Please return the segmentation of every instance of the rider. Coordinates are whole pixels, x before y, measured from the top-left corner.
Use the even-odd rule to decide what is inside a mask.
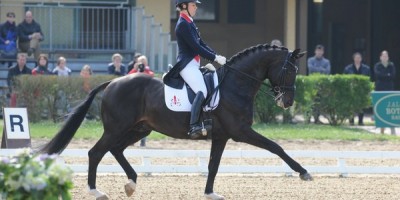
[[[195,25],[192,18],[196,13],[198,0],[176,0],[176,7],[180,14],[180,16],[175,29],[179,51],[177,58],[178,63],[172,68],[177,68],[169,72],[174,71],[179,74],[196,94],[196,96],[191,107],[190,128],[188,135],[193,139],[199,138],[202,134],[201,133],[202,127],[199,122],[202,105],[207,94],[207,90],[205,84],[200,68],[200,56],[210,61],[214,61],[222,65],[226,64],[226,59],[224,56],[218,55],[209,47],[202,40],[196,26]]]

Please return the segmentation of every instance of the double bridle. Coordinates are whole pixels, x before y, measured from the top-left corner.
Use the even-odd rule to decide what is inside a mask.
[[[295,87],[294,83],[292,86],[287,86],[285,83],[285,78],[288,70],[288,66],[295,69],[295,70],[297,74],[298,68],[294,63],[289,60],[292,55],[292,52],[288,52],[288,53],[284,62],[281,68],[280,74],[279,77],[279,81],[278,85],[272,87],[264,82],[264,81],[258,79],[250,75],[232,67],[228,65],[225,65],[225,67],[242,75],[248,78],[268,87],[271,87],[271,91],[275,94],[271,94],[271,92],[263,91],[261,88],[260,91],[274,98],[274,101],[276,101],[280,98],[288,91],[295,91]]]

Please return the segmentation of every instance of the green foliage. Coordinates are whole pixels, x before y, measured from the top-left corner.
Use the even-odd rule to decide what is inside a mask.
[[[30,121],[34,122],[38,122],[43,119],[49,120],[50,119],[55,123],[68,113],[71,107],[73,107],[83,100],[87,93],[83,88],[84,82],[87,83],[91,89],[101,83],[112,79],[115,76],[93,76],[89,79],[84,79],[77,76],[68,77],[48,76],[37,76],[23,75],[16,78],[16,85],[14,91],[17,95],[18,106],[26,106],[27,108]],[[100,98],[96,98],[93,104],[96,108],[90,109],[98,111],[93,111],[98,119],[100,100]]]
[[[17,156],[8,158],[6,157],[0,158],[0,199],[26,200],[27,199],[33,200],[52,199],[56,200],[60,199],[65,200],[72,200],[70,192],[73,186],[72,183],[72,170],[55,162],[57,157],[58,156],[40,155],[33,156],[28,149],[23,149]]]
[[[371,101],[370,100],[371,84],[369,80],[369,77],[357,75],[331,75],[329,76],[321,76],[319,81],[320,85],[317,95],[316,104],[322,115],[326,117],[331,125],[338,125],[343,123],[343,121],[353,116],[353,114],[361,111],[361,110],[370,106]]]
[[[254,106],[255,110],[255,120],[259,122],[266,123],[276,122],[276,117],[283,114],[284,122],[292,121],[284,118],[292,116],[296,114],[302,114],[307,123],[312,116],[312,112],[316,110],[326,117],[331,125],[339,125],[343,123],[343,121],[349,118],[363,109],[368,108],[371,104],[370,93],[372,90],[372,84],[369,80],[369,77],[357,75],[328,75],[315,74],[308,76],[303,76],[299,75],[296,80],[296,88],[294,109],[291,114],[290,111],[284,111],[276,106],[272,98],[266,95],[257,95]],[[268,88],[263,86],[262,90],[267,90]]]
[[[270,95],[264,93],[269,91],[270,89],[271,88],[265,85],[262,85],[256,97],[254,105],[254,109],[255,111],[254,116],[256,121],[264,123],[272,123],[277,122],[276,116],[283,113],[283,109],[277,106],[274,100]],[[266,81],[267,85],[268,84],[270,82]]]

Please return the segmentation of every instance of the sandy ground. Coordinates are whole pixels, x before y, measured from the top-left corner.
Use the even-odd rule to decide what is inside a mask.
[[[215,183],[214,191],[230,199],[238,200],[247,199],[344,199],[363,199],[372,200],[391,199],[395,200],[400,199],[400,175],[351,175],[346,178],[341,178],[337,175],[328,175],[318,174],[314,175],[315,180],[311,182],[301,181],[295,173],[293,177],[286,177],[281,174],[218,174]],[[204,199],[203,194],[206,181],[206,177],[198,174],[153,174],[149,176],[139,173],[137,190],[132,197],[126,197],[123,187],[127,180],[125,174],[97,174],[97,188],[108,194],[111,199],[157,199],[173,200],[178,199],[187,200]],[[329,150],[342,151],[346,150],[355,151],[400,151],[400,144],[395,142],[379,141],[326,141],[278,140],[277,142],[286,150]],[[128,148],[137,149],[209,149],[211,141],[193,141],[168,139],[160,141],[148,140],[146,147],[139,147],[137,144]],[[87,174],[75,174],[74,179],[73,199],[95,199],[87,194]],[[92,147],[96,141],[88,140],[73,140],[67,148],[79,148],[88,149]],[[226,148],[232,150],[249,150],[258,148],[246,144],[229,141]],[[400,166],[399,160],[392,161],[386,160],[375,164],[381,164],[387,162],[391,166]],[[364,161],[356,161],[355,164],[365,165]],[[251,162],[258,164],[265,161],[252,160]],[[33,144],[41,144],[45,141],[33,141]],[[105,160],[101,163],[114,162]],[[222,163],[229,162],[222,159]]]

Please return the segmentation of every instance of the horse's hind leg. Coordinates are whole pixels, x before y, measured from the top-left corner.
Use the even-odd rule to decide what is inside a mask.
[[[240,138],[232,138],[236,141],[244,142],[253,145],[267,150],[277,155],[286,162],[289,166],[289,167],[295,171],[300,173],[300,178],[303,180],[308,180],[306,181],[312,180],[312,178],[310,174],[297,162],[286,153],[281,146],[274,142],[268,139],[251,129],[250,129],[244,134],[240,134]]]
[[[99,163],[103,157],[110,149],[110,141],[111,141],[107,134],[103,134],[103,135],[97,143],[90,150],[88,154],[89,158],[89,164],[88,179],[89,193],[97,198],[95,199],[98,200],[106,200],[108,199],[107,195],[100,191],[96,189],[96,178],[97,168]]]
[[[125,192],[128,197],[132,195],[135,192],[137,179],[137,174],[128,161],[124,155],[123,152],[130,143],[134,143],[138,141],[144,137],[150,134],[151,131],[143,131],[141,132],[134,132],[129,134],[133,136],[133,137],[131,142],[128,142],[121,146],[114,148],[113,147],[110,151],[120,165],[123,169],[127,176],[129,180],[129,181],[125,186]]]

